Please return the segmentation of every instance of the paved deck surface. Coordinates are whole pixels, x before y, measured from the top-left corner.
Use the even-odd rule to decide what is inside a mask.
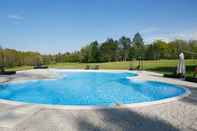
[[[26,105],[22,104],[16,105],[0,102],[0,131],[76,131],[80,130],[85,131],[89,130],[98,131],[104,130],[109,131],[197,131],[197,84],[173,79],[162,78],[159,74],[148,72],[140,72],[138,77],[134,79],[141,80],[155,80],[178,84],[186,86],[190,89],[191,93],[189,96],[179,100],[168,103],[135,108],[121,108],[107,109],[75,110],[54,109],[36,105]],[[0,78],[2,82],[5,78]],[[20,73],[16,76],[19,77]]]

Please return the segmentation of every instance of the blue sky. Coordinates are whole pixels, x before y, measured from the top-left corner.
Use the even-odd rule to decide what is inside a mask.
[[[78,50],[83,46],[94,40],[101,42],[110,37],[117,39],[124,35],[132,38],[136,32],[140,32],[147,43],[157,39],[171,40],[176,38],[189,39],[197,39],[197,0],[0,0],[0,45],[9,48],[14,48],[20,50],[25,50],[38,51],[42,53],[53,53]]]

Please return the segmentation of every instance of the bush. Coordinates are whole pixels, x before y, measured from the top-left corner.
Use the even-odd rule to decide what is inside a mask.
[[[193,77],[186,77],[185,80],[191,82],[197,82],[197,78]]]
[[[172,74],[164,74],[164,77],[175,78],[184,78],[183,74],[178,74],[174,73]]]

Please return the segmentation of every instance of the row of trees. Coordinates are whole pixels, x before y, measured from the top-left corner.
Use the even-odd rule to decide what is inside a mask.
[[[33,52],[27,52],[17,51],[13,49],[2,49],[0,46],[0,64],[3,65],[10,67],[16,66],[27,65],[35,65],[41,63],[42,57],[39,53]]]
[[[104,42],[99,44],[97,41],[93,41],[88,45],[82,48],[77,54],[79,54],[79,62],[99,62],[120,61],[125,61],[137,59],[153,60],[166,59],[177,59],[180,52],[185,52],[185,57],[186,59],[197,58],[197,54],[195,54],[195,52],[197,53],[197,40],[189,40],[191,41],[179,40],[178,39],[168,42],[166,42],[161,40],[157,40],[150,44],[145,45],[143,39],[139,33],[137,33],[132,40],[129,38],[124,36],[117,40],[109,39],[108,39]]]
[[[37,52],[26,52],[18,51],[11,49],[4,49],[0,48],[0,63],[6,66],[15,66],[28,65],[47,64],[65,62],[80,62],[85,63],[94,62],[98,62],[121,61],[125,61],[137,59],[157,60],[162,59],[177,59],[180,52],[185,52],[185,58],[188,59],[193,58],[197,58],[195,52],[197,53],[197,40],[184,41],[186,40],[175,40],[167,42],[160,40],[154,41],[153,43],[145,45],[143,39],[139,33],[136,33],[133,39],[124,36],[117,40],[110,38],[105,41],[101,43],[94,41],[82,48],[78,51],[73,52],[59,53],[55,55],[42,55]]]
[[[104,42],[100,44],[96,41],[95,41],[84,47],[80,50],[80,62],[100,62],[119,61],[125,61],[130,60],[134,58],[139,59],[140,57],[144,57],[145,50],[145,46],[142,38],[140,34],[138,32],[133,39],[133,41],[130,40],[130,38],[122,36],[119,40],[108,39]]]

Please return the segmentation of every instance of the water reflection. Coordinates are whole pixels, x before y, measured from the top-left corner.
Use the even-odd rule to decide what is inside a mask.
[[[4,90],[9,86],[7,84],[0,84],[0,91]]]

